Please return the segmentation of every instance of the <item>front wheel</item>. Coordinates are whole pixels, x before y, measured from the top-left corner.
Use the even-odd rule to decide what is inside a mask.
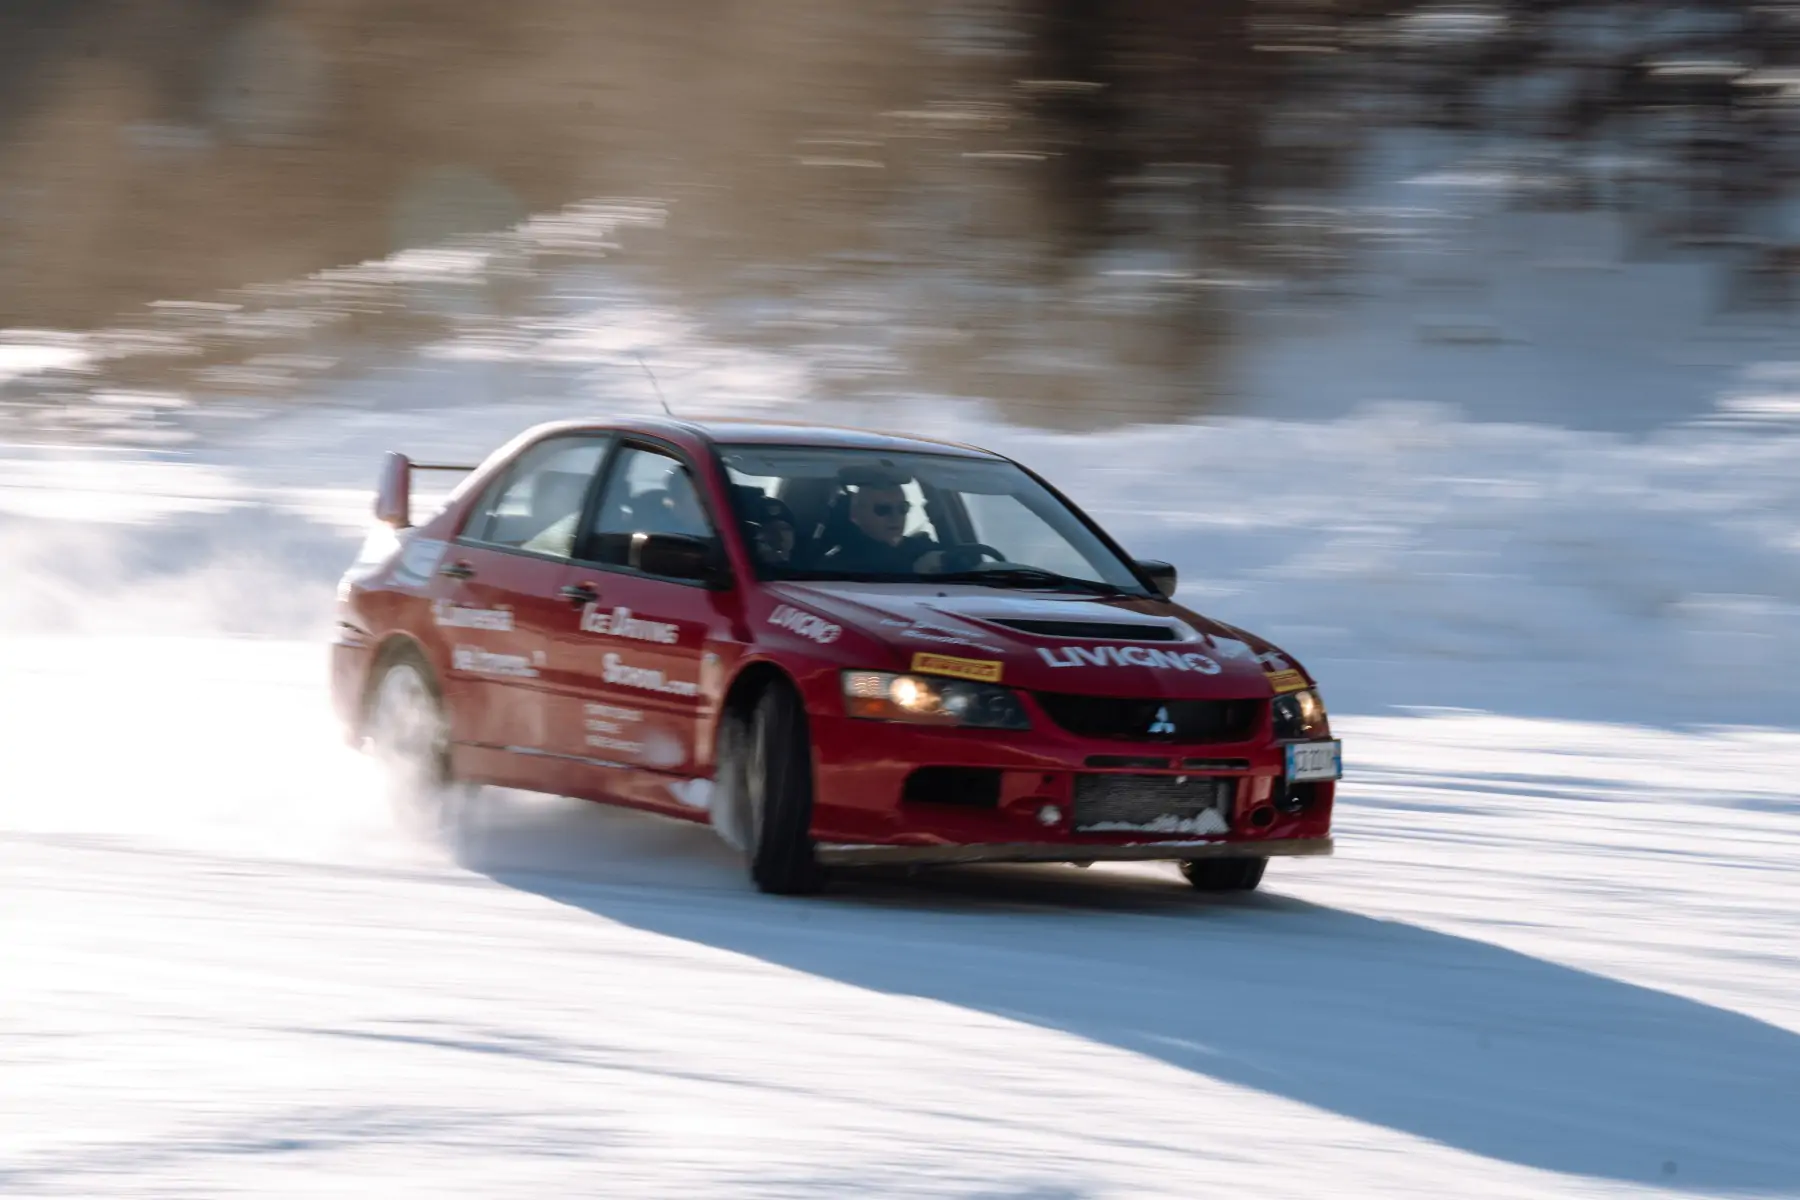
[[[817,860],[810,833],[814,788],[809,730],[799,697],[790,687],[775,683],[764,690],[751,713],[742,747],[744,756],[741,775],[748,828],[744,831],[751,878],[761,892],[798,896],[818,892],[826,882],[826,872]]]
[[[1248,891],[1256,889],[1262,880],[1268,859],[1259,857],[1251,858],[1221,858],[1186,860],[1180,863],[1181,873],[1196,890],[1209,892]]]

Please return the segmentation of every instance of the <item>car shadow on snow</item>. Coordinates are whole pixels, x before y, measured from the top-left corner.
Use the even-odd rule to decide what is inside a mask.
[[[900,875],[847,874],[827,897],[790,901],[756,895],[710,830],[600,808],[555,810],[490,828],[458,850],[461,861],[502,883],[650,932],[730,951],[862,988],[925,997],[1091,1039],[1220,1079],[1501,1161],[1565,1174],[1691,1190],[1794,1194],[1800,1185],[1800,1035],[1733,1012],[1465,938],[1286,898],[1276,863],[1265,894],[1219,898],[1192,893],[1171,870],[1079,871],[1064,867],[973,867]],[[1193,1113],[1196,1125],[1216,1123],[1217,1114]]]

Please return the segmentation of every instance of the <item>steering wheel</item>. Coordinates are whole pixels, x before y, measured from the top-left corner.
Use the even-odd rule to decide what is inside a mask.
[[[993,547],[979,542],[970,542],[944,548],[941,552],[945,572],[960,572],[976,569],[981,563],[984,557],[990,557],[997,562],[1007,562],[1006,554]]]

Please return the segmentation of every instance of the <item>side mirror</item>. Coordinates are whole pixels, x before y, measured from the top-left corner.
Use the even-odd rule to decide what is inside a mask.
[[[410,528],[410,487],[412,464],[406,455],[393,451],[384,453],[374,504],[374,515],[378,521],[398,529]]]
[[[1139,571],[1148,578],[1157,591],[1165,598],[1172,598],[1177,589],[1178,579],[1177,567],[1167,562],[1159,560],[1137,560],[1136,565]]]
[[[701,582],[711,586],[722,586],[729,581],[729,575],[717,540],[670,534],[640,534],[633,535],[629,561],[631,566],[648,574],[674,579]]]

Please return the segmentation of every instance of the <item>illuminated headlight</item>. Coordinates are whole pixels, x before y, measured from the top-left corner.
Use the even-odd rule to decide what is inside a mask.
[[[874,671],[844,671],[841,678],[847,715],[858,718],[933,725],[1009,729],[1030,729],[1030,722],[1016,693],[1010,689],[989,684]]]
[[[1330,735],[1326,708],[1315,690],[1307,689],[1278,696],[1273,702],[1273,719],[1274,737],[1279,740],[1322,738]]]

